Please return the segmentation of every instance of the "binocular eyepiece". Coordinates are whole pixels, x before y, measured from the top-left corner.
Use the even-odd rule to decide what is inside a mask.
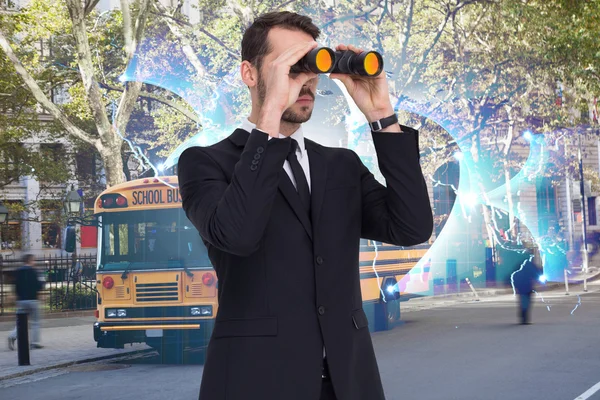
[[[335,51],[327,47],[317,47],[309,52],[294,65],[290,68],[290,72],[295,73],[305,72],[322,73],[339,73],[375,77],[379,75],[383,69],[383,61],[382,57],[378,52],[374,51],[363,52],[358,54],[350,50],[342,51]]]

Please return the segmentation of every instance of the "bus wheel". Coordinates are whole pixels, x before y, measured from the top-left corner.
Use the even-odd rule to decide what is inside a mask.
[[[384,331],[393,328],[396,324],[400,322],[400,293],[399,293],[396,279],[392,277],[388,277],[383,281],[381,289],[382,294],[379,302],[375,304],[374,315],[374,331]]]
[[[385,331],[391,329],[400,322],[400,304],[398,300],[389,300],[385,302],[382,300],[375,304],[374,311],[374,331]]]
[[[388,301],[387,306],[387,310],[388,324],[389,326],[393,326],[399,322],[400,322],[400,304],[398,300],[395,299],[391,301]]]

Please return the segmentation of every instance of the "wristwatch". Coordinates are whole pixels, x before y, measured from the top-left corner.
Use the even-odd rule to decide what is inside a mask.
[[[398,123],[398,118],[396,114],[392,114],[392,115],[373,122],[369,122],[370,128],[371,126],[372,131],[377,132],[382,130],[394,124]]]

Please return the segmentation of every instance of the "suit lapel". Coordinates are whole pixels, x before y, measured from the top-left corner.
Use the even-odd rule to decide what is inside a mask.
[[[309,158],[311,182],[311,213],[310,218],[303,207],[298,194],[294,186],[283,167],[280,173],[279,189],[290,206],[299,219],[310,238],[313,239],[313,231],[311,221],[318,221],[324,196],[327,173],[327,165],[325,156],[321,153],[321,149],[318,144],[305,138],[305,142]],[[229,136],[229,140],[239,147],[244,147],[248,138],[250,133],[240,129],[236,129],[233,134]]]
[[[318,223],[324,197],[327,175],[327,161],[325,156],[322,152],[322,148],[313,141],[305,139],[305,143],[307,148],[310,166],[311,186],[311,220],[314,228]]]
[[[286,171],[282,168],[281,172],[280,172],[279,189],[301,222],[312,241],[312,231],[311,222],[308,215],[301,202],[300,197],[297,192]]]

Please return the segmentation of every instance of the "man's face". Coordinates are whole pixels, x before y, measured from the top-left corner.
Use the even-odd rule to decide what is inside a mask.
[[[265,77],[268,72],[267,67],[270,62],[278,58],[280,54],[287,50],[292,45],[302,42],[313,41],[312,36],[305,32],[301,31],[291,30],[276,27],[269,30],[268,39],[273,50],[263,57],[261,69],[259,75],[257,86],[259,101],[262,106],[266,96],[266,92]],[[293,123],[303,123],[309,120],[312,114],[317,84],[318,84],[318,77],[306,82],[300,91],[297,101],[282,113],[282,121]],[[291,78],[296,74],[290,73]]]

